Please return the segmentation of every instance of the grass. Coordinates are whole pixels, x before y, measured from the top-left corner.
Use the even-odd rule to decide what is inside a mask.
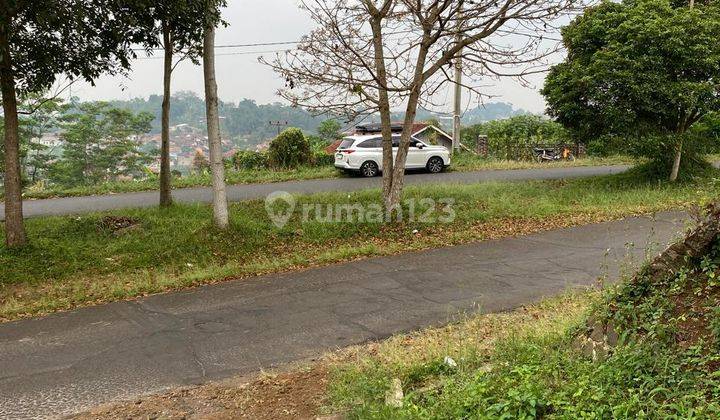
[[[560,162],[540,163],[529,161],[513,161],[482,158],[471,154],[462,152],[455,155],[453,164],[449,170],[454,171],[505,170],[523,169],[631,164],[634,162],[630,157],[618,156],[604,158],[592,157],[577,160],[573,162],[564,161]],[[142,180],[105,182],[97,185],[70,187],[48,186],[42,183],[26,188],[23,198],[30,199],[36,199],[95,195],[150,191],[159,189],[159,179],[155,176]],[[295,169],[281,170],[264,169],[246,170],[228,170],[226,174],[226,180],[229,185],[236,185],[254,183],[268,183],[301,180],[334,178],[348,176],[330,166],[308,166]],[[186,188],[207,186],[211,185],[211,178],[209,174],[192,174],[173,180],[173,188]],[[0,197],[4,196],[0,187]]]
[[[22,196],[27,199],[36,199],[95,195],[150,191],[159,189],[159,178],[154,176],[143,180],[105,182],[97,185],[70,187],[37,185],[28,187]],[[227,170],[226,175],[227,184],[234,185],[256,183],[268,183],[289,181],[341,177],[342,173],[329,166],[319,166],[317,167],[302,167],[291,170],[272,170],[268,169],[246,170]],[[193,174],[174,179],[172,188],[185,188],[205,186],[211,185],[211,174],[204,174]],[[4,196],[0,188],[0,197]]]
[[[325,223],[316,220],[300,221],[304,204],[321,204],[321,217],[327,207],[349,203],[380,204],[379,191],[372,190],[349,193],[330,193],[297,197],[299,203],[288,224],[281,229],[269,220],[262,200],[230,205],[230,228],[223,232],[211,227],[211,209],[204,205],[178,205],[168,209],[136,209],[73,217],[54,217],[27,220],[30,245],[22,249],[10,250],[0,246],[0,318],[5,320],[95,303],[128,298],[225,280],[368,257],[484,240],[612,219],[628,215],[680,208],[707,201],[716,196],[720,185],[716,179],[708,178],[681,184],[640,181],[632,173],[587,179],[467,185],[432,185],[408,187],[404,198],[418,201],[417,215],[430,208],[434,217],[444,215],[444,208],[436,204],[446,197],[454,200],[455,219],[451,223],[410,221],[388,224],[371,221],[359,223]],[[116,232],[103,221],[107,215],[128,217],[137,224],[134,229]],[[436,203],[419,201],[430,198]],[[410,210],[406,204],[404,211],[407,216]]]
[[[501,170],[534,169],[545,168],[579,167],[590,166],[623,165],[631,165],[637,163],[637,160],[630,157],[619,155],[604,157],[596,157],[592,156],[570,161],[542,162],[528,161],[507,160],[488,158],[484,158],[468,153],[458,153],[453,158],[453,164],[450,170],[458,171]]]
[[[330,385],[331,411],[346,413],[346,417],[367,419],[440,418],[716,418],[720,415],[720,357],[716,351],[720,346],[720,291],[719,287],[720,243],[712,252],[679,272],[661,279],[635,278],[607,291],[565,295],[513,313],[476,316],[446,327],[395,337],[370,349],[359,349],[355,355],[337,366]],[[611,319],[620,335],[620,342],[607,357],[595,360],[582,354],[573,344],[580,331],[584,331],[589,313],[596,319]],[[386,393],[398,379],[404,392],[401,408],[386,404]],[[446,357],[451,357],[455,364],[448,363]]]

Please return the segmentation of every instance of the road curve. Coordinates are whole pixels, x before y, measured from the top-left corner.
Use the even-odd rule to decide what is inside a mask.
[[[574,178],[621,173],[627,170],[629,166],[619,165],[617,166],[603,166],[515,170],[488,170],[469,172],[450,172],[438,174],[413,173],[406,176],[406,184],[455,183],[467,184],[491,181]],[[25,200],[24,205],[24,214],[26,218],[44,216],[68,215],[127,208],[151,207],[157,205],[159,199],[157,191],[35,200]],[[381,178],[361,178],[353,177],[256,184],[230,185],[227,190],[228,200],[232,202],[262,198],[275,191],[286,191],[292,193],[313,193],[339,191],[354,191],[372,188],[380,188]],[[173,190],[174,201],[180,203],[210,203],[212,199],[211,189],[206,187]],[[0,204],[0,220],[4,220],[4,204]]]
[[[604,273],[615,279],[620,267],[643,258],[646,244],[667,243],[681,230],[688,216],[681,213],[662,213],[653,218],[642,217],[517,237],[347,263],[297,272],[269,275],[93,307],[0,325],[0,418],[38,418],[81,411],[102,403],[162,391],[171,387],[194,384],[255,372],[283,363],[308,358],[339,347],[375,340],[400,332],[446,323],[462,312],[493,312],[511,309],[572,288],[591,286]]]

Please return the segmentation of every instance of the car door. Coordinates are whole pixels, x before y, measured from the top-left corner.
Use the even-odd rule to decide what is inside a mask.
[[[407,168],[421,168],[426,166],[427,158],[426,145],[418,140],[414,139],[410,139],[410,146],[408,150],[408,155],[406,165]]]

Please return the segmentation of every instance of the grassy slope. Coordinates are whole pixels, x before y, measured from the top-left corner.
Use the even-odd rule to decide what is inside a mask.
[[[720,247],[719,243],[714,252],[695,263],[694,267],[662,280],[649,281],[645,279],[623,284],[601,295],[596,292],[560,297],[517,314],[481,316],[448,327],[390,339],[372,352],[362,352],[336,370],[331,387],[332,406],[335,411],[349,411],[349,418],[647,418],[718,418],[720,414],[720,357],[716,351],[720,346],[720,292],[719,286]],[[590,310],[599,317],[610,310],[622,342],[606,360],[593,361],[573,348],[572,340]],[[395,377],[401,381],[405,395],[402,408],[392,408],[385,403],[385,393]],[[454,359],[458,366],[447,365],[445,355]]]
[[[456,161],[450,169],[454,171],[501,170],[581,166],[614,165],[633,163],[632,159],[620,156],[604,158],[592,158],[580,159],[574,162],[565,162],[538,163],[529,161],[509,161],[479,158],[468,153],[462,153],[456,156]],[[317,167],[303,167],[292,170],[272,170],[266,169],[256,170],[228,171],[226,176],[228,184],[233,185],[256,183],[267,183],[300,180],[335,178],[346,176],[331,166],[321,166]],[[156,178],[139,181],[128,181],[108,182],[92,186],[82,186],[71,188],[54,187],[44,188],[28,188],[23,195],[27,199],[40,199],[45,198],[79,196],[158,190],[160,181]],[[173,188],[179,188],[209,186],[212,181],[208,173],[203,175],[191,175],[174,180]],[[3,192],[0,188],[0,198]]]
[[[134,217],[140,222],[142,228],[117,236],[99,226],[102,213],[78,217],[59,217],[27,220],[31,245],[21,250],[8,250],[0,246],[0,318],[8,319],[96,302],[114,300],[223,280],[359,258],[462,243],[616,218],[624,215],[672,209],[707,200],[718,193],[718,181],[705,179],[690,184],[641,183],[629,174],[580,180],[462,185],[414,186],[407,189],[406,198],[453,198],[457,219],[451,224],[410,222],[387,225],[379,223],[346,223],[329,225],[317,222],[300,224],[299,208],[288,225],[280,230],[269,221],[262,200],[231,205],[231,228],[225,232],[216,231],[210,224],[210,208],[202,205],[176,206],[168,210],[144,209],[117,211],[110,214]],[[300,197],[300,206],[304,203],[380,203],[379,191],[363,191],[350,194],[331,193]]]

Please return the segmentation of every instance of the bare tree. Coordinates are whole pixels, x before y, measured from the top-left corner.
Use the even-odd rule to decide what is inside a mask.
[[[304,0],[301,7],[307,11],[318,27],[303,38],[297,49],[268,60],[260,59],[286,78],[286,87],[278,93],[295,104],[317,112],[340,113],[352,120],[363,115],[380,114],[383,138],[383,193],[385,209],[390,215],[400,202],[404,181],[404,169],[412,133],[411,129],[419,106],[431,109],[437,106],[437,94],[442,88],[455,83],[452,69],[456,60],[463,60],[463,71],[470,81],[485,77],[512,76],[524,81],[524,76],[546,70],[544,60],[560,48],[557,44],[548,45],[544,40],[545,34],[554,28],[553,24],[563,15],[573,12],[581,5],[581,0]],[[403,108],[405,113],[400,144],[395,158],[392,153],[391,112],[395,108]],[[462,86],[480,100],[484,96],[481,87],[467,83]]]
[[[210,155],[210,162],[212,174],[213,202],[213,217],[215,225],[221,229],[225,229],[229,226],[228,213],[228,207],[226,195],[225,176],[219,120],[217,86],[215,73],[214,46],[215,28],[213,23],[206,27],[204,36],[203,57],[207,126]]]

